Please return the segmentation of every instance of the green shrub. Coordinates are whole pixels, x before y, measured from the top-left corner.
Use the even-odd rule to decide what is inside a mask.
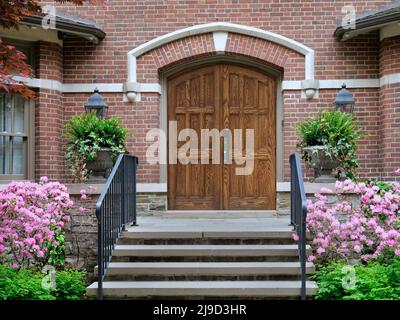
[[[86,287],[86,273],[82,271],[72,270],[56,271],[56,284],[54,290],[45,288],[42,284],[45,274],[35,271],[27,269],[23,269],[17,270],[0,264],[0,300],[71,300],[84,299],[84,295]]]
[[[318,284],[318,291],[316,299],[331,300],[400,300],[400,263],[399,259],[394,259],[391,264],[385,264],[377,262],[372,262],[365,265],[354,265],[354,281],[351,285],[344,288],[343,283],[351,283],[352,275],[345,263],[341,262],[333,263],[322,268],[317,271],[314,277]]]
[[[0,300],[55,300],[55,298],[50,291],[43,288],[41,284],[43,278],[43,274],[25,269],[17,270],[1,265],[0,266]]]
[[[302,149],[306,147],[319,146],[326,146],[325,153],[333,159],[339,160],[342,168],[350,178],[354,178],[353,170],[359,166],[356,157],[357,143],[361,134],[356,122],[350,114],[339,111],[330,111],[324,110],[314,117],[310,119],[302,121],[297,128],[299,139],[297,147]],[[308,152],[302,151],[302,157],[308,164],[311,160]]]
[[[114,118],[110,119],[101,119],[92,114],[85,113],[71,118],[67,124],[65,130],[65,134],[67,138],[67,159],[69,167],[74,175],[77,182],[81,182],[85,180],[87,173],[85,166],[87,162],[93,161],[98,151],[103,148],[110,148],[112,153],[113,159],[116,160],[118,154],[126,152],[125,146],[127,135],[127,129],[122,127],[120,121]]]
[[[55,241],[60,245],[56,246],[55,246],[50,243],[46,244],[48,248],[48,258],[49,256],[47,263],[50,265],[57,267],[63,267],[65,262],[65,231],[59,231],[55,228],[53,228],[54,236]]]
[[[83,271],[73,270],[72,269],[68,270],[60,271],[56,273],[56,287],[53,293],[57,300],[78,300],[83,299],[86,289],[86,273]]]

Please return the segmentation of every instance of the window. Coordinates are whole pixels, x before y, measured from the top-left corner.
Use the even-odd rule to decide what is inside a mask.
[[[0,180],[34,179],[33,164],[33,148],[34,142],[33,125],[34,113],[33,102],[25,100],[18,95],[0,93]]]
[[[25,62],[32,67],[34,74],[35,72],[35,65],[36,67],[35,54],[36,56],[35,44],[32,42],[25,41],[7,38],[2,37],[3,44],[7,45],[11,45],[15,47],[18,50],[26,55],[26,57]]]

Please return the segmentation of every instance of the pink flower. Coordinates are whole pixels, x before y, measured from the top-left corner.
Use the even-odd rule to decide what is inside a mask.
[[[36,240],[32,238],[28,238],[23,241],[28,245],[34,245],[36,242]]]
[[[315,194],[315,200],[307,199],[307,227],[313,239],[311,245],[313,259],[319,263],[347,259],[360,259],[365,260],[376,259],[385,254],[387,246],[400,251],[399,213],[400,193],[400,183],[389,183],[389,191],[382,190],[373,182],[367,185],[363,183],[354,184],[351,180],[347,180],[342,183],[337,181],[335,188],[343,187],[343,191],[354,191],[359,196],[359,203],[343,201],[335,203],[330,203],[327,197],[320,194]],[[367,254],[362,254],[364,246],[371,251]],[[338,195],[339,199],[346,196]]]
[[[314,262],[316,259],[316,257],[311,255],[311,256],[308,257],[308,261],[310,262]]]
[[[79,207],[79,211],[83,213],[83,212],[87,211],[87,209],[83,207]]]
[[[400,256],[400,249],[396,249],[398,250],[395,250],[395,254],[396,256]]]
[[[335,186],[335,187],[337,190],[342,188],[342,182],[338,181],[336,181]]]
[[[372,227],[376,227],[377,225],[377,223],[375,219],[370,219],[368,222],[368,226]]]
[[[333,193],[334,192],[330,189],[325,187],[323,187],[320,189],[320,193],[329,194]]]
[[[48,177],[47,176],[43,176],[41,177],[40,178],[40,183],[44,184],[48,182]]]
[[[391,239],[396,239],[399,235],[399,233],[395,230],[389,230],[387,234],[387,237]]]
[[[294,233],[293,235],[292,233],[292,237],[294,241],[299,241],[299,236],[298,235]]]
[[[38,261],[39,258],[44,258],[45,254],[48,250],[47,245],[50,243],[57,248],[60,244],[54,240],[55,235],[52,229],[61,231],[64,224],[69,218],[66,212],[72,207],[72,203],[67,192],[67,188],[58,182],[48,182],[48,177],[41,177],[40,183],[26,182],[12,182],[0,191],[0,247],[2,263],[18,268],[38,264],[40,265],[48,261]]]

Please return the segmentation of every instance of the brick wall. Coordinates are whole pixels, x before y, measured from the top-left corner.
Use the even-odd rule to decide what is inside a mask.
[[[376,78],[378,70],[376,53],[378,49],[376,46],[377,34],[365,35],[344,43],[336,41],[333,36],[337,19],[342,17],[341,8],[346,5],[354,5],[358,13],[392,3],[391,0],[377,1],[373,0],[348,2],[344,1],[316,0],[288,0],[284,1],[252,0],[213,0],[183,1],[177,0],[161,1],[157,0],[143,1],[117,0],[105,0],[103,5],[93,5],[77,6],[66,4],[58,6],[85,17],[96,20],[103,28],[107,35],[100,45],[92,46],[85,41],[65,40],[66,51],[73,50],[70,54],[66,52],[65,65],[73,69],[73,65],[79,66],[78,73],[71,72],[64,77],[67,82],[95,77],[104,77],[114,82],[122,82],[126,80],[126,52],[158,36],[192,25],[220,21],[229,22],[252,26],[277,33],[300,42],[314,49],[316,54],[316,77],[320,79],[345,78]],[[48,0],[40,2],[54,5],[54,1]],[[81,51],[82,55],[78,56],[72,52]],[[85,72],[88,77],[83,77],[80,72]],[[96,75],[98,70],[102,71],[102,75]]]
[[[66,4],[60,6],[85,17],[94,19],[103,26],[107,36],[100,44],[95,45],[83,40],[69,38],[64,41],[63,56],[63,74],[41,72],[48,78],[62,76],[65,83],[121,83],[126,81],[127,52],[153,38],[192,25],[220,21],[249,25],[280,34],[304,44],[315,50],[315,78],[320,79],[375,79],[395,68],[396,63],[389,62],[391,54],[387,54],[384,48],[396,47],[396,45],[380,46],[378,32],[360,36],[345,42],[336,41],[333,36],[337,19],[342,16],[341,7],[350,4],[344,1],[310,0],[300,2],[296,0],[280,1],[211,1],[140,1],[114,0],[105,1],[104,5],[87,5],[80,7]],[[385,103],[385,113],[380,105],[384,101],[395,101],[396,88],[383,88],[386,90],[372,89],[350,89],[357,101],[356,115],[365,134],[359,146],[360,176],[380,178],[383,170],[386,177],[396,164],[394,158],[398,150],[389,129],[398,124],[394,114],[397,102]],[[142,160],[145,156],[146,145],[145,136],[149,129],[159,127],[160,97],[156,94],[142,94],[142,102],[131,104],[122,101],[122,94],[103,94],[110,106],[110,115],[122,118],[129,131],[128,149]],[[172,64],[206,55],[214,54],[211,33],[179,40],[138,57],[138,82],[150,83],[159,81],[159,71]],[[270,42],[230,33],[227,42],[227,53],[250,56],[274,67],[282,72],[284,80],[304,80],[304,57],[293,51]],[[73,115],[83,111],[83,105],[90,94],[63,94],[63,110],[62,120],[58,114],[53,120],[46,119],[47,114],[42,112],[45,124],[37,119],[40,144],[38,155],[37,173],[61,174],[68,176],[64,163],[64,155],[58,141],[40,141],[45,135],[45,129],[54,133],[60,132],[62,125],[55,129],[46,129],[56,124],[64,123]],[[338,90],[321,90],[319,99],[309,101],[302,99],[300,91],[286,91],[282,94],[285,125],[283,129],[284,160],[294,149],[296,138],[294,128],[298,121],[309,117],[322,108],[330,108]],[[138,174],[139,182],[159,182],[159,168],[141,162]],[[356,1],[351,3],[359,13],[393,1]],[[61,108],[55,101],[52,111]],[[51,60],[54,68],[59,68],[59,64]],[[288,177],[287,160],[284,177]],[[46,168],[49,159],[54,160],[50,166]],[[380,148],[381,139],[387,141]],[[53,0],[42,3],[54,4]]]
[[[360,177],[371,178],[369,177],[379,178],[381,174],[380,145],[381,144],[380,129],[380,120],[379,89],[352,89],[351,92],[357,102],[355,109],[355,117],[363,134],[359,143],[357,156],[360,164],[358,171]],[[284,159],[288,159],[291,153],[295,152],[298,138],[296,131],[296,126],[303,120],[310,118],[320,110],[327,109],[332,109],[333,103],[337,94],[337,90],[325,90],[319,91],[319,99],[316,99],[311,102],[300,98],[300,91],[286,91],[283,96],[284,102],[284,126],[283,130],[284,152]],[[289,166],[285,166],[285,179],[290,176]],[[312,170],[304,172],[307,177],[313,176]]]
[[[38,96],[35,107],[35,174],[36,178],[45,175],[52,179],[64,179],[65,163],[65,152],[63,151],[62,130],[64,124],[63,113],[62,95],[58,90],[39,89]],[[62,49],[58,44],[43,42],[37,42],[36,71],[36,76],[39,78],[54,80],[62,82],[63,66]]]
[[[383,168],[383,178],[389,179],[393,177],[393,172],[400,167],[400,83],[382,86],[380,91],[381,117],[381,142],[382,150],[381,157]],[[385,39],[381,42],[380,49],[380,73],[381,77],[386,76],[390,76],[391,74],[400,73],[400,37],[396,37],[394,38]]]

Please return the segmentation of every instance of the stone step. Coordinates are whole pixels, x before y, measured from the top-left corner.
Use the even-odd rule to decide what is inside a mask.
[[[150,298],[155,299],[169,297],[178,297],[186,299],[203,297],[208,298],[271,298],[284,298],[289,297],[296,298],[300,297],[301,281],[104,281],[103,288],[104,297],[113,299],[124,298]],[[307,281],[306,285],[308,297],[316,293],[317,287],[316,283],[312,281]],[[95,282],[87,288],[87,295],[90,297],[96,297],[98,284],[99,283]]]
[[[113,253],[113,262],[134,262],[138,261],[147,262],[154,262],[158,261],[171,262],[177,261],[181,262],[210,261],[228,261],[245,262],[250,260],[254,262],[265,261],[279,261],[283,262],[290,261],[298,261],[298,246],[295,244],[271,245],[266,245],[117,245]]]
[[[182,231],[178,230],[174,231],[134,231],[134,228],[122,233],[121,239],[200,239],[204,238],[215,239],[284,239],[288,238],[292,239],[293,232],[290,227],[283,229],[274,229],[262,231],[255,230],[251,231],[232,230],[226,231],[222,230],[202,231]]]
[[[299,262],[202,262],[147,262],[123,263],[113,262],[108,265],[106,276],[106,280],[128,280],[151,281],[188,280],[281,280],[298,279],[301,271]],[[315,271],[313,263],[307,263],[305,271],[309,274]],[[98,271],[96,266],[95,272]]]
[[[293,233],[289,228],[284,229],[274,229],[266,231],[207,231],[203,232],[199,231],[128,231],[123,233],[119,240],[119,244],[195,244],[293,244],[295,243],[292,237]]]
[[[203,256],[228,256],[232,257],[239,256],[244,256],[248,257],[255,256],[298,256],[298,247],[295,243],[289,245],[117,245],[113,252],[113,256],[118,257],[118,256],[131,257],[129,256],[138,257],[160,256],[169,257],[174,256],[178,257],[185,256],[194,256],[198,257]],[[307,246],[309,251],[310,246]]]

